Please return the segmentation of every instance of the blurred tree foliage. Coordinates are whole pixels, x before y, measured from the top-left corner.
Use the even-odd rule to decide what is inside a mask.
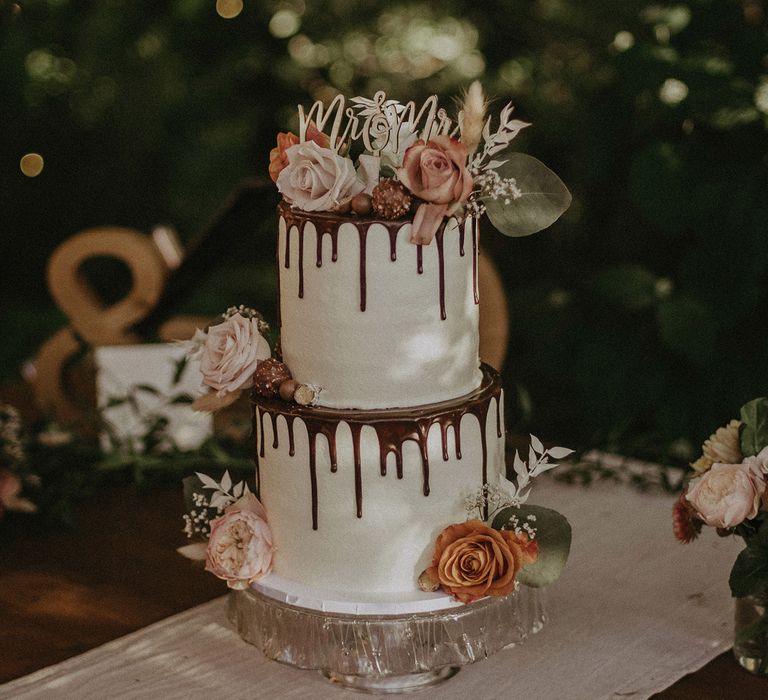
[[[0,6],[0,212],[4,229],[1,241],[5,373],[59,321],[41,283],[46,256],[57,242],[86,226],[111,223],[147,230],[156,222],[170,222],[188,239],[242,177],[264,173],[276,130],[293,127],[295,104],[341,92],[367,94],[381,87],[401,99],[454,94],[477,76],[499,105],[512,98],[521,117],[535,124],[519,138],[519,147],[549,164],[572,188],[575,205],[551,230],[528,239],[506,240],[485,228],[484,243],[506,275],[514,330],[505,380],[518,398],[518,428],[530,424],[559,439],[687,460],[701,440],[753,396],[768,393],[768,228],[768,37],[764,0],[691,0],[673,3],[599,0],[506,0],[380,3],[369,0],[279,0],[248,2],[231,20],[218,16],[214,0],[1,1]],[[241,249],[224,251],[217,270],[189,306],[207,312],[245,301],[256,305],[271,295],[269,217],[260,238],[244,231]],[[19,158],[30,151],[44,156],[43,173],[31,179],[19,171]],[[236,8],[238,0],[219,0],[219,9]]]

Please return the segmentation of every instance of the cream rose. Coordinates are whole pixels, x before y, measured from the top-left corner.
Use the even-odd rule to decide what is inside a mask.
[[[276,182],[280,173],[288,164],[288,159],[286,153],[287,149],[294,145],[299,143],[299,137],[290,132],[277,134],[277,146],[270,151],[269,173],[272,180]],[[329,137],[318,129],[312,120],[307,127],[305,138],[306,141],[313,141],[323,148],[327,148],[330,142]]]
[[[688,488],[687,499],[693,506],[698,514],[708,525],[721,528],[732,528],[746,520],[756,516],[760,505],[762,495],[766,488],[765,480],[760,470],[761,460],[753,458],[740,464],[713,464],[710,470],[703,475],[691,481]]]
[[[206,569],[221,579],[226,580],[229,587],[235,589],[245,589],[251,583],[269,573],[272,566],[273,548],[272,533],[266,519],[266,513],[262,505],[253,494],[249,493],[227,508],[222,516],[211,522],[211,531],[206,552]]]
[[[425,202],[417,210],[414,220],[411,239],[414,244],[429,244],[437,231],[445,215],[450,213],[459,205],[467,200],[473,188],[473,179],[467,168],[468,154],[464,145],[451,137],[443,135],[435,137],[426,143],[422,140],[417,141],[407,149],[404,155],[402,167],[396,170],[398,178],[411,193]]]
[[[254,318],[246,318],[239,314],[235,314],[222,323],[210,327],[194,357],[199,359],[204,384],[217,391],[219,397],[252,386],[254,373],[259,363],[271,356],[269,345],[258,329],[258,320]]]
[[[524,534],[495,530],[479,520],[471,520],[466,522],[449,526],[442,531],[438,537],[431,566],[420,576],[420,584],[429,590],[429,582],[433,582],[462,602],[469,603],[485,596],[504,596],[514,591],[517,572],[524,566],[536,561],[538,554],[538,545]]]
[[[285,152],[289,164],[281,170],[276,181],[278,189],[288,202],[305,211],[333,211],[364,189],[365,185],[358,178],[351,159],[340,156],[330,148],[324,148],[313,142],[304,142],[289,147]]]

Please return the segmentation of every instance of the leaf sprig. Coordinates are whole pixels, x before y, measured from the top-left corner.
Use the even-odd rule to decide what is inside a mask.
[[[475,173],[487,168],[495,168],[501,165],[504,161],[489,161],[491,157],[505,149],[521,130],[527,127],[530,123],[512,118],[513,105],[509,102],[501,111],[499,117],[499,123],[495,132],[491,133],[492,117],[488,117],[482,131],[483,149],[473,157],[470,163],[470,170]]]

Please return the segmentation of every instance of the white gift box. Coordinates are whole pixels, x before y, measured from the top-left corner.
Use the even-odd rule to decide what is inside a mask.
[[[193,411],[184,397],[197,397],[203,393],[198,361],[189,361],[179,374],[177,370],[187,351],[181,344],[160,343],[119,346],[101,346],[94,349],[97,372],[97,403],[102,419],[109,425],[109,430],[120,446],[139,452],[143,450],[142,437],[146,435],[151,424],[160,416],[168,420],[165,434],[182,450],[195,449],[213,433],[212,415]],[[101,432],[101,447],[106,450],[113,446],[109,432]]]

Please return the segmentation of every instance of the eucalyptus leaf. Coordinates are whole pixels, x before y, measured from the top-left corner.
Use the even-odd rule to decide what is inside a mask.
[[[572,199],[571,194],[557,175],[537,159],[525,154],[516,152],[504,152],[503,157],[506,161],[495,170],[502,179],[513,178],[523,195],[516,199],[502,197],[495,199],[489,195],[481,193],[480,198],[486,208],[489,219],[498,230],[506,235],[516,237],[528,236],[550,226],[569,208]]]
[[[729,580],[731,590],[733,597],[743,597],[748,595],[765,593],[768,589],[768,547],[759,542],[753,542],[748,545],[738,556],[732,569]]]
[[[156,396],[160,396],[160,391],[155,387],[151,385],[143,383],[138,384],[134,385],[134,390],[142,391]]]
[[[753,400],[741,407],[740,418],[743,424],[740,435],[741,451],[745,457],[753,456],[759,453],[764,447],[768,446],[768,398],[762,397]]]
[[[569,557],[572,533],[570,524],[564,516],[556,511],[540,506],[524,504],[519,507],[510,506],[501,510],[494,516],[491,525],[494,529],[513,529],[512,519],[516,518],[519,526],[526,522],[536,528],[536,539],[539,548],[537,561],[521,569],[516,578],[521,584],[536,588],[548,585],[556,580],[560,575]],[[529,516],[533,516],[535,520],[528,520]]]
[[[180,382],[183,374],[187,366],[188,362],[188,357],[184,354],[175,364],[174,372],[172,380],[172,385],[175,386]]]

